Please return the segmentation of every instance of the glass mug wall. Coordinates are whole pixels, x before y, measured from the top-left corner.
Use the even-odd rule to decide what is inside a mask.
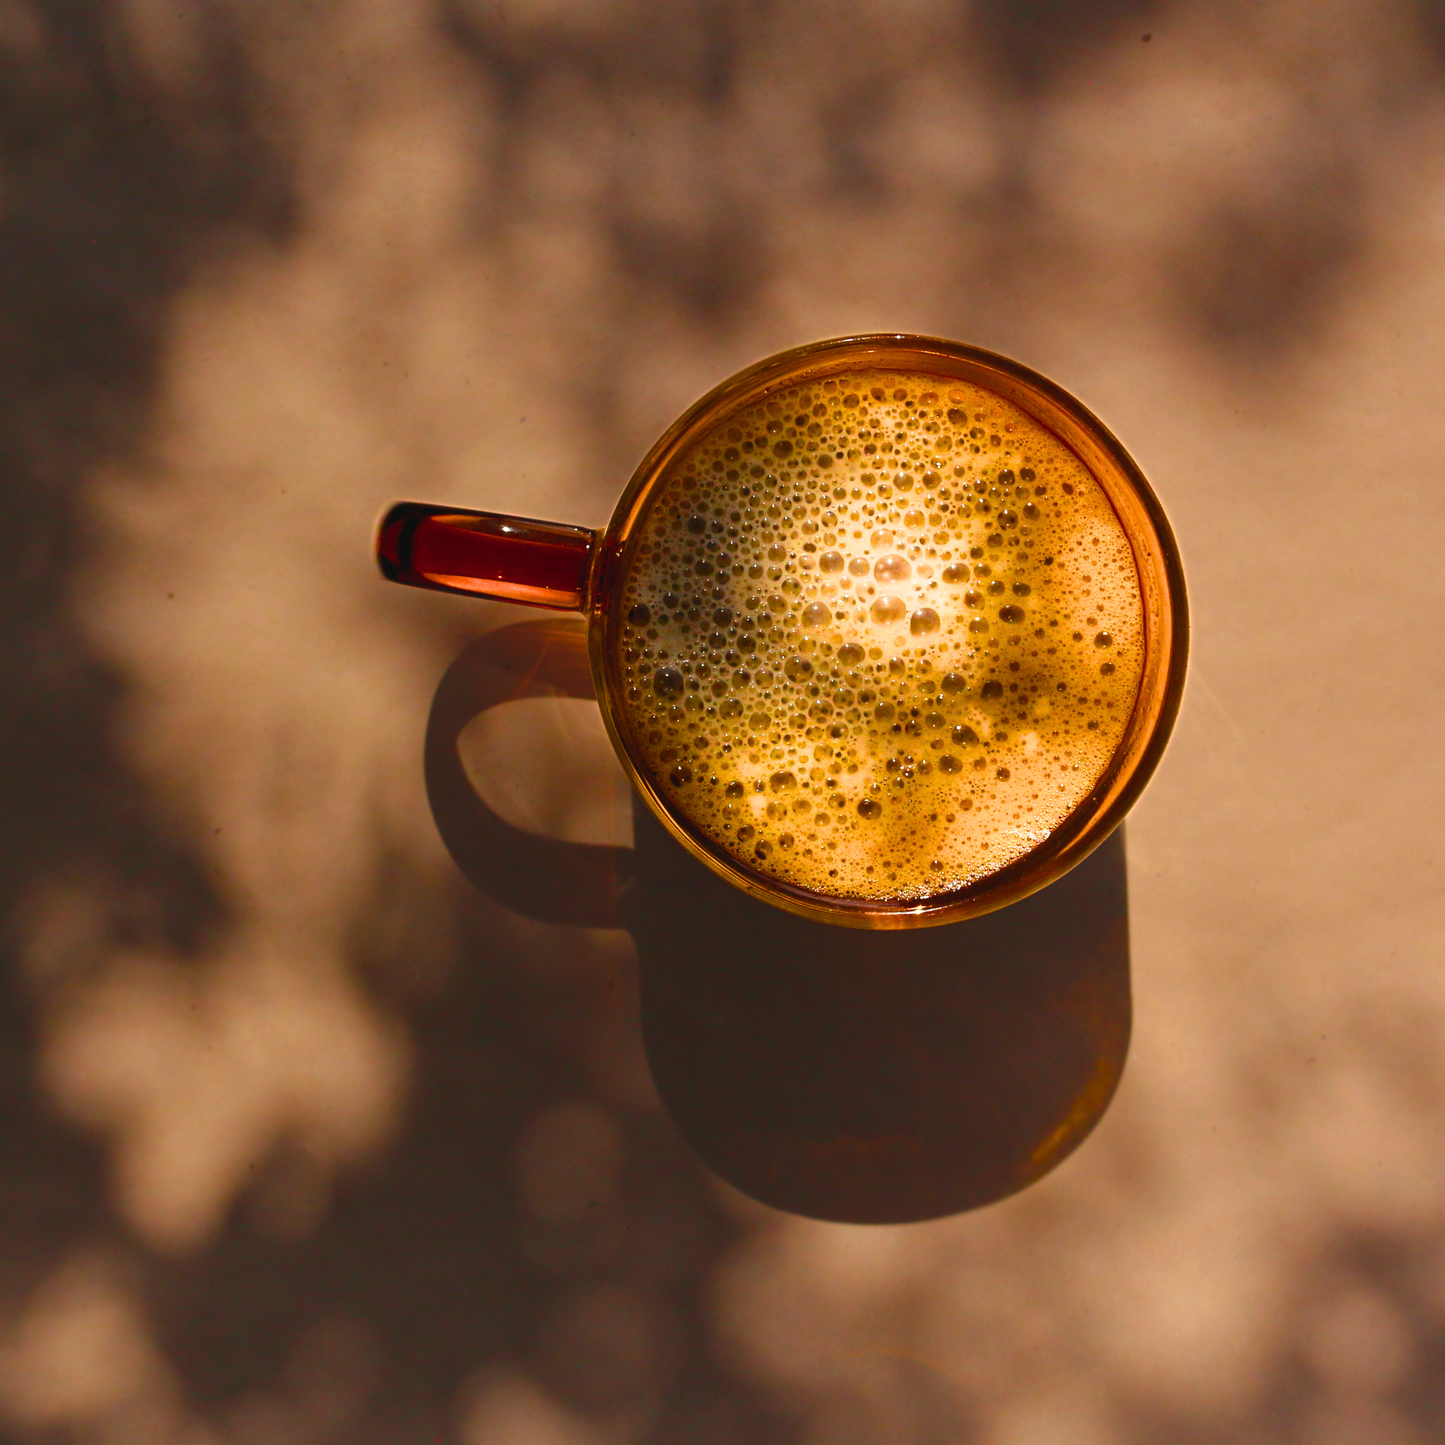
[[[856,927],[893,928],[950,922],[999,908],[1048,884],[1103,842],[1144,787],[1165,746],[1181,698],[1188,642],[1183,570],[1167,519],[1137,467],[1101,423],[1058,386],[1012,361],[959,343],[889,334],[821,342],[778,355],[731,378],[692,406],[648,452],[603,532],[404,501],[382,518],[376,550],[384,576],[405,584],[585,613],[596,694],[614,746],[637,790],[672,835],[707,866],[756,897],[815,920]]]

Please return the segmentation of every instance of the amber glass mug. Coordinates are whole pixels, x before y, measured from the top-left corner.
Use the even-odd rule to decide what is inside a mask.
[[[694,404],[655,444],[635,472],[604,531],[411,502],[392,505],[380,522],[376,550],[383,576],[408,585],[584,614],[597,701],[618,756],[640,795],[673,837],[714,872],[765,902],[818,921],[858,928],[888,929],[954,922],[1002,907],[1048,885],[1108,838],[1145,786],[1164,749],[1182,697],[1188,638],[1186,593],[1179,554],[1165,515],[1146,481],[1123,447],[1083,405],[1044,377],[1001,356],[945,340],[909,335],[871,335],[813,343],[770,358],[730,378]],[[627,583],[638,562],[639,539],[672,467],[721,424],[779,392],[873,369],[978,388],[1018,408],[1063,444],[1099,485],[1126,538],[1138,578],[1143,622],[1141,679],[1119,742],[1088,795],[1029,852],[965,884],[927,897],[884,899],[841,896],[787,882],[724,849],[669,795],[646,762],[621,700],[627,685],[623,665]]]

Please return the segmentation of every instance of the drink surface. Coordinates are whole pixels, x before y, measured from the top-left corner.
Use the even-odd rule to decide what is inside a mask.
[[[1132,713],[1142,674],[1144,615],[1137,569],[1123,528],[1097,481],[1063,441],[1004,398],[971,384],[911,372],[865,370],[777,391],[723,419],[670,465],[633,536],[622,591],[620,720],[662,795],[723,851],[766,876],[825,895],[888,902],[921,901],[977,881],[1032,851],[1084,801],[1108,766]]]

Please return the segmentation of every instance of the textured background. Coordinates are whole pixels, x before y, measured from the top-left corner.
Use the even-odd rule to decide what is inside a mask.
[[[1445,306],[1445,7],[1429,0],[111,0],[0,0],[0,499],[7,541],[0,591],[0,938],[0,1430],[17,1442],[144,1445],[1415,1445],[1445,1436],[1445,1009],[1439,845]],[[1164,498],[1184,547],[1196,624],[1190,691],[1170,753],[1128,827],[1136,1035],[1121,1093],[1084,1150],[1017,1199],[939,1224],[880,1229],[815,1225],[752,1205],[697,1165],[659,1109],[638,1048],[630,936],[521,921],[474,894],[439,845],[421,784],[422,733],[437,680],[468,639],[516,613],[381,586],[367,556],[379,507],[405,494],[599,525],[644,447],[701,390],[773,349],[862,328],[934,331],[1013,354],[1075,391],[1120,433]],[[541,705],[473,740],[479,787],[556,836],[621,839],[628,817],[587,703]]]

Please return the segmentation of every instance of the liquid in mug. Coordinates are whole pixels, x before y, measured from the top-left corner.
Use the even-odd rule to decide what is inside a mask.
[[[620,596],[620,724],[659,792],[707,838],[748,868],[801,889],[864,901],[919,902],[976,882],[1034,850],[1089,796],[1110,764],[1134,708],[1144,664],[1144,615],[1139,577],[1127,535],[1098,482],[1062,440],[1003,397],[974,385],[918,373],[866,369],[776,391],[720,421],[669,466],[630,542]]]

